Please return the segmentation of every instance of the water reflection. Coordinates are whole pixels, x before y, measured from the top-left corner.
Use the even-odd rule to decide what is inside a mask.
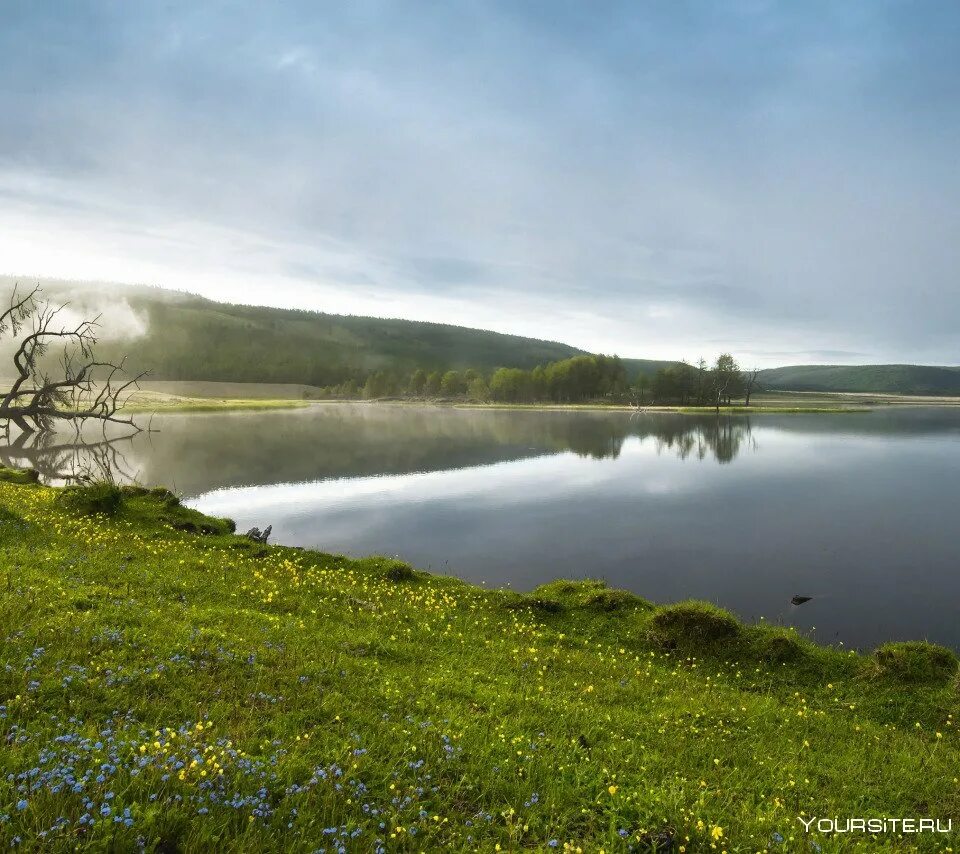
[[[0,467],[35,469],[43,483],[58,485],[101,480],[136,481],[136,475],[126,460],[124,450],[129,444],[128,439],[90,438],[74,432],[66,435],[53,432],[21,433],[13,441],[0,445]]]
[[[97,435],[86,443],[71,436],[33,437],[28,443],[0,446],[0,463],[36,467],[45,482],[57,483],[74,478],[112,473],[118,480],[170,486],[188,495],[225,487],[455,469],[568,452],[596,460],[618,458],[627,439],[653,442],[659,452],[728,464],[747,448],[756,448],[749,417],[693,417],[681,415],[589,412],[546,412],[348,405],[319,405],[304,411],[167,416],[154,418],[151,431],[109,442]]]

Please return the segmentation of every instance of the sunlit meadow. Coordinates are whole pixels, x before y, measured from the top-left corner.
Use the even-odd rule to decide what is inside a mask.
[[[955,658],[934,647],[892,647],[874,657],[821,649],[783,630],[743,626],[715,608],[690,606],[660,608],[596,582],[557,582],[528,595],[478,589],[452,578],[428,576],[389,558],[357,560],[253,542],[230,532],[230,524],[184,509],[170,493],[131,489],[92,496],[42,487],[8,470],[0,484],[0,582],[3,643],[0,676],[0,846],[20,850],[269,851],[803,851],[954,850],[955,834],[833,836],[804,832],[799,816],[958,816],[960,797]]]

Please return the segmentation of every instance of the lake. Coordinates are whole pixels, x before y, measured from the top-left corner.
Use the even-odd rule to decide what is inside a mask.
[[[202,512],[236,519],[239,530],[273,525],[273,541],[351,555],[388,554],[434,572],[453,574],[485,586],[526,590],[558,577],[597,577],[661,603],[696,597],[727,606],[745,619],[794,625],[820,642],[865,648],[890,639],[927,638],[960,649],[960,409],[928,407],[885,409],[868,413],[715,417],[643,413],[479,410],[376,404],[322,404],[291,411],[169,415],[153,419],[155,432],[97,448],[50,447],[34,451],[0,450],[0,464],[35,464],[52,480],[77,467],[109,467],[119,478],[171,487]],[[799,607],[789,603],[795,594],[814,597]]]

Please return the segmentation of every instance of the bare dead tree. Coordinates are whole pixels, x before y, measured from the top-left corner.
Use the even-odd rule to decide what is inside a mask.
[[[715,396],[714,402],[717,416],[719,414],[720,408],[727,396],[727,392],[732,380],[732,375],[728,373],[723,373],[715,372],[716,374],[712,390]]]
[[[752,370],[742,372],[745,401],[744,405],[749,406],[752,393],[759,387],[759,368],[753,368]]]
[[[86,422],[98,422],[106,429],[107,424],[120,424],[137,433],[141,428],[130,418],[119,414],[124,394],[137,387],[144,374],[125,379],[123,365],[96,360],[94,355],[99,317],[67,326],[61,315],[67,305],[55,306],[43,299],[39,286],[24,294],[16,286],[7,309],[0,313],[0,338],[9,333],[16,348],[13,357],[15,378],[9,390],[0,392],[0,423],[8,437],[11,422],[23,433],[49,432],[60,423],[71,424],[78,432]],[[55,344],[64,346],[56,377],[46,371],[46,354]]]

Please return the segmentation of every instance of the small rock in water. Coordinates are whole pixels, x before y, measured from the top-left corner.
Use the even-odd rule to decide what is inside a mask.
[[[801,605],[809,601],[814,597],[807,596],[796,595],[791,598],[791,604],[796,605]]]

